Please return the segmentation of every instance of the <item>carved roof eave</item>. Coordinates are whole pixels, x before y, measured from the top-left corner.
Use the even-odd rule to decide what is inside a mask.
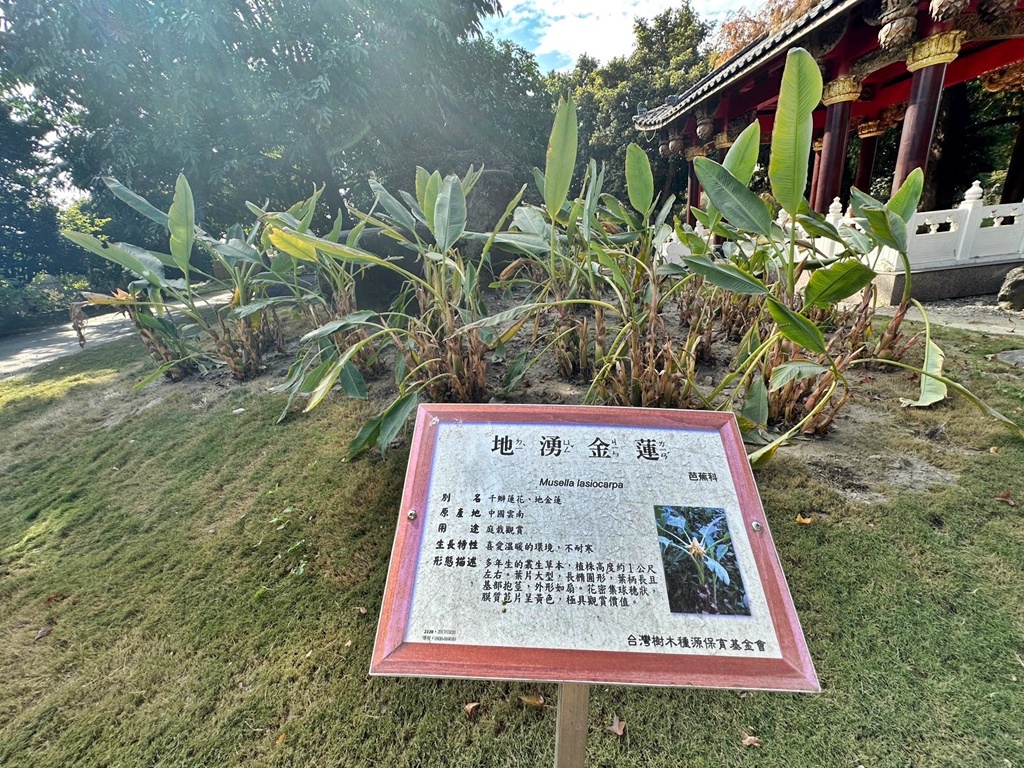
[[[788,50],[792,45],[863,2],[865,0],[824,0],[794,22],[773,34],[761,37],[748,45],[721,67],[710,73],[679,97],[678,103],[671,105],[666,103],[632,119],[637,130],[650,131],[662,128],[709,99],[715,97],[747,76],[751,68],[763,63]]]

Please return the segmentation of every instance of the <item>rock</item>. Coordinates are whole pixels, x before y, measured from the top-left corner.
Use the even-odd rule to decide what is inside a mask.
[[[1018,267],[1009,271],[997,296],[997,300],[1001,308],[1013,311],[1021,311],[1024,307],[1024,267]]]

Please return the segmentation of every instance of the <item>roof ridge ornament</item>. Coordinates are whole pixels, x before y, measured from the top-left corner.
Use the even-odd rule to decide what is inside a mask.
[[[888,50],[909,42],[912,38],[917,26],[917,8],[914,0],[883,0],[883,7],[880,17],[881,27],[878,33],[878,42],[882,48]]]
[[[966,9],[969,4],[969,0],[931,0],[929,8],[930,14],[935,21],[947,21],[959,15]]]

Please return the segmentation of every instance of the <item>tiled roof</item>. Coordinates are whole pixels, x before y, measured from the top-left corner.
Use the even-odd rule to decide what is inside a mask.
[[[634,126],[640,130],[653,130],[663,127],[724,88],[734,80],[739,79],[753,66],[774,56],[786,49],[827,21],[863,2],[863,0],[824,0],[789,25],[772,34],[763,36],[752,42],[730,59],[721,67],[710,73],[683,94],[670,98],[671,103],[666,103],[652,109],[644,114],[634,117]]]

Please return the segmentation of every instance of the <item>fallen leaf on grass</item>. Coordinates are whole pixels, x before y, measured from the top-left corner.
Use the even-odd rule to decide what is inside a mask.
[[[531,707],[540,708],[545,707],[545,698],[539,693],[535,693],[528,696],[519,696],[520,700],[526,705]]]
[[[279,747],[285,743],[287,736],[287,732],[282,732],[276,740],[275,745]]]
[[[45,625],[40,628],[34,640],[37,641],[46,637],[51,633],[52,627],[49,625]]]
[[[621,738],[624,735],[626,723],[624,720],[620,720],[617,715],[613,715],[613,720],[609,729],[612,733]]]
[[[52,606],[52,605],[65,599],[65,595],[59,593],[55,593],[50,595],[46,598],[45,603],[48,606]]]
[[[802,525],[808,525],[813,522],[813,518],[809,517],[805,517],[798,513],[796,517],[796,523]]]
[[[353,641],[349,640],[345,642],[345,647],[350,647],[352,644],[352,642]]]
[[[467,717],[472,718],[476,713],[479,708],[480,704],[479,702],[470,702],[465,705],[464,709],[467,715]]]
[[[741,732],[742,736],[742,744],[747,747],[761,747],[762,745],[761,740],[757,737],[753,735],[750,735],[745,732]]]
[[[1011,495],[1010,490],[1006,490],[1001,493],[993,497],[994,500],[1000,501],[1005,503],[1011,506],[1016,506],[1016,502]]]
[[[989,453],[994,455],[999,453],[999,447],[997,446],[993,446],[989,448]]]
[[[360,606],[355,609],[359,612],[359,613],[365,615],[367,612],[367,608],[363,606]]]

